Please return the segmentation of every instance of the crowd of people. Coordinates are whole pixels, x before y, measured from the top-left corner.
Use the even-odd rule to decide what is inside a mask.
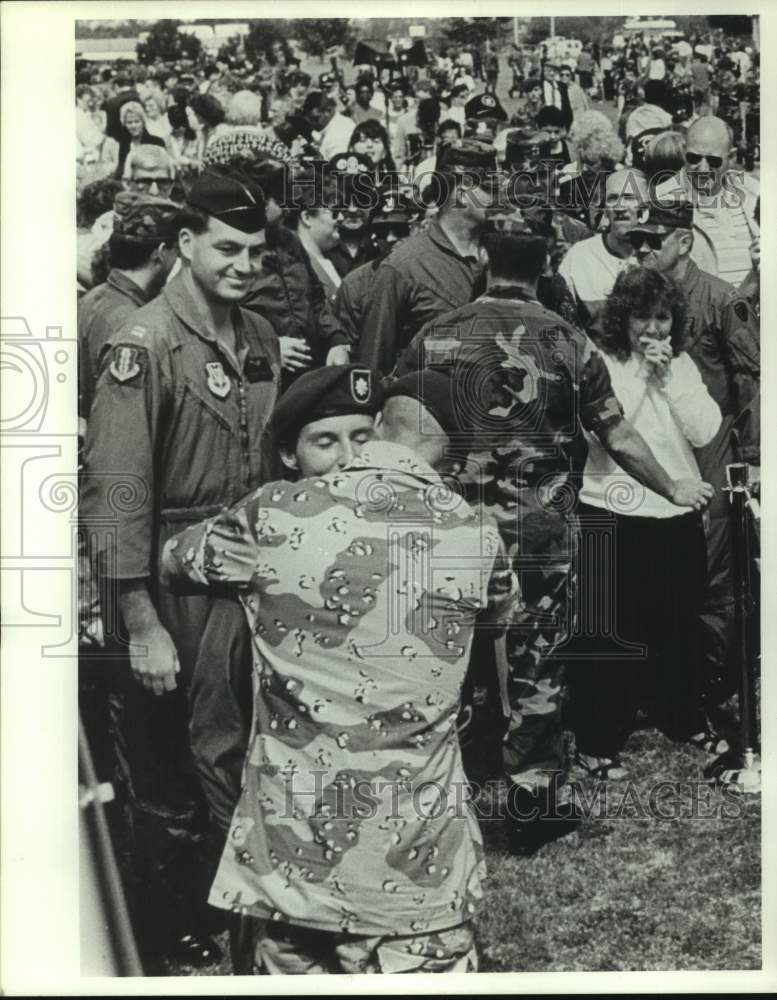
[[[547,48],[449,46],[425,68],[356,66],[349,82],[337,60],[314,82],[282,43],[269,44],[262,62],[77,67],[78,312],[82,503],[80,708],[100,774],[117,788],[111,826],[145,968],[157,971],[163,958],[204,967],[220,959],[215,933],[228,926],[235,973],[468,971],[478,969],[472,924],[483,895],[483,839],[464,795],[485,734],[477,719],[498,730],[509,849],[527,857],[581,822],[568,781],[570,748],[582,773],[604,782],[628,775],[627,740],[641,719],[712,757],[726,749],[723,706],[735,689],[738,666],[726,467],[738,461],[760,469],[759,191],[756,178],[758,58],[745,46],[694,38],[670,45],[615,38],[611,46],[583,46],[574,64],[553,61]],[[513,75],[507,110],[496,92],[504,58]]]

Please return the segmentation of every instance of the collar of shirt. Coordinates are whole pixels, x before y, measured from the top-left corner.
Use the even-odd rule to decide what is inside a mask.
[[[462,260],[476,264],[479,264],[479,258],[475,255],[464,255],[459,252],[448,237],[440,223],[437,219],[433,219],[427,228],[426,233],[430,240],[443,250],[454,255]]]
[[[242,317],[238,307],[232,309],[237,351],[236,356],[226,348],[217,337],[210,324],[209,318],[197,309],[196,304],[186,289],[185,268],[176,277],[166,285],[162,293],[173,311],[181,322],[193,333],[212,344],[229,363],[231,367],[238,375],[242,375],[243,364],[248,351],[244,333]]]
[[[691,294],[699,281],[700,275],[700,270],[696,263],[689,256],[686,270],[682,280],[682,286],[687,296]]]
[[[347,469],[363,469],[368,468],[414,476],[425,481],[439,482],[441,477],[428,462],[407,446],[398,443],[379,440],[374,440],[367,443],[362,449],[360,454],[352,460]]]
[[[146,304],[152,298],[145,291],[123,272],[117,269],[112,269],[108,275],[106,283],[110,285],[121,293],[125,295],[134,303],[140,307]]]

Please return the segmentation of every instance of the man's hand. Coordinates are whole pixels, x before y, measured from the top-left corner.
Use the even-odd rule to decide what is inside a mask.
[[[687,478],[674,481],[672,493],[669,499],[674,505],[700,510],[705,507],[714,494],[714,489],[710,484],[698,479]]]
[[[312,361],[312,357],[309,346],[304,339],[286,336],[281,336],[279,340],[281,360],[282,367],[290,371],[295,371],[309,367]]]
[[[350,364],[350,351],[348,345],[336,345],[329,349],[326,358],[325,365],[328,366]]]
[[[752,263],[755,269],[760,273],[760,235],[750,244],[749,251]]]
[[[146,628],[130,632],[131,651],[130,656],[132,670],[136,680],[145,688],[158,696],[176,689],[176,675],[180,669],[177,653],[173,642],[169,634],[160,624],[156,623]]]

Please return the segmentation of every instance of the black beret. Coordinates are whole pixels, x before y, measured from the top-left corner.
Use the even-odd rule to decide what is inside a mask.
[[[247,178],[238,179],[234,174],[227,176],[206,172],[194,181],[187,197],[187,204],[204,212],[245,233],[255,233],[264,228],[266,221],[263,192]]]
[[[411,218],[418,214],[418,210],[411,199],[402,193],[390,189],[380,193],[380,199],[372,218],[373,224],[408,224]]]
[[[457,412],[454,389],[449,372],[432,368],[427,368],[422,370],[409,373],[389,383],[384,383],[385,398],[405,396],[418,400],[437,421],[448,437],[453,438],[459,437],[464,429],[461,424]]]
[[[487,120],[492,119],[498,121],[507,121],[507,115],[496,96],[489,93],[485,93],[476,96],[470,99],[465,106],[464,110],[466,119],[483,119]]]
[[[637,229],[648,231],[655,231],[660,227],[671,229],[691,229],[693,225],[693,206],[691,202],[677,199],[678,200],[655,201],[651,200],[650,205],[644,207],[638,217]]]
[[[361,364],[328,366],[304,373],[281,396],[273,411],[270,422],[271,429],[279,441],[291,441],[308,424],[328,417],[362,413],[372,415],[382,408],[384,397],[379,374]]]

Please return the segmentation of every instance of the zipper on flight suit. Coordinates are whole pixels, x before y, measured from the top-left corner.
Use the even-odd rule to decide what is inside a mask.
[[[240,437],[242,465],[243,492],[247,493],[250,488],[251,473],[250,466],[250,445],[248,429],[247,408],[245,381],[242,371],[239,376],[238,383],[240,427]]]

